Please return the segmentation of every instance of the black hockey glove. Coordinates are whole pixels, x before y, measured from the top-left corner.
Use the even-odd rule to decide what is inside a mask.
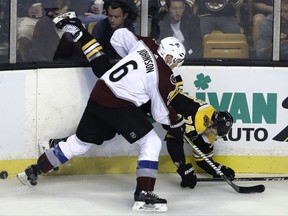
[[[177,170],[178,174],[181,176],[182,180],[180,184],[182,188],[188,187],[192,189],[196,186],[197,182],[197,177],[194,171],[194,168],[191,163],[180,166]]]
[[[77,17],[75,12],[71,11],[66,13],[65,13],[58,16],[53,19],[53,23],[54,22],[56,27],[59,29],[63,30],[65,32],[71,33],[73,37],[73,41],[76,42],[83,36],[83,30],[85,29],[80,19]]]
[[[222,164],[219,164],[218,167],[224,175],[231,179],[234,179],[235,178],[235,174],[234,170]],[[219,174],[218,176],[216,173],[212,176],[215,178],[219,178]]]

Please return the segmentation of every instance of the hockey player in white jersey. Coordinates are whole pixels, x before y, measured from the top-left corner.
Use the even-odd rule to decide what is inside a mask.
[[[104,141],[111,140],[118,132],[130,143],[137,143],[140,147],[140,151],[136,173],[137,183],[134,195],[135,203],[132,210],[145,211],[167,211],[167,200],[159,197],[153,192],[158,171],[158,160],[162,144],[160,139],[155,132],[152,125],[138,107],[150,100],[152,105],[152,114],[154,119],[162,124],[169,125],[180,130],[184,123],[183,118],[179,117],[170,105],[172,99],[183,93],[179,87],[182,83],[179,77],[174,78],[171,69],[182,64],[185,54],[185,49],[179,41],[172,37],[163,40],[159,47],[152,38],[138,38],[134,36],[134,42],[126,50],[126,56],[111,68],[108,57],[104,53],[100,44],[85,30],[77,17],[70,18],[70,14],[53,19],[57,27],[72,34],[74,41],[80,41],[84,53],[89,61],[94,72],[100,78],[92,91],[86,107],[75,134],[69,137],[65,142],[61,142],[38,157],[37,163],[30,166],[18,177],[23,183],[26,179],[32,185],[37,185],[37,176],[50,171],[74,157],[85,153],[93,144],[102,145]]]
[[[75,41],[79,41],[86,56],[89,61],[96,76],[101,77],[92,91],[88,102],[75,134],[71,136],[65,141],[61,141],[52,148],[43,153],[38,159],[37,163],[30,166],[22,173],[17,176],[23,182],[27,181],[36,186],[38,175],[48,172],[71,159],[88,151],[92,144],[100,145],[105,141],[112,139],[116,133],[120,134],[130,143],[138,143],[140,147],[137,170],[137,183],[134,195],[135,203],[132,210],[145,211],[167,211],[167,201],[159,197],[153,192],[158,171],[158,160],[161,147],[161,141],[154,131],[152,125],[138,107],[151,100],[151,112],[154,119],[160,123],[168,126],[170,135],[179,138],[184,134],[193,140],[200,133],[195,129],[193,121],[184,121],[194,118],[193,113],[192,98],[182,93],[182,81],[179,76],[174,77],[171,70],[175,67],[181,65],[185,56],[185,50],[182,44],[174,37],[164,38],[158,46],[152,38],[142,37],[137,37],[123,29],[115,32],[112,38],[117,51],[124,58],[111,68],[108,57],[103,53],[101,45],[85,30],[77,17],[69,18],[71,14],[67,14],[54,19],[57,27],[71,33]],[[217,119],[212,117],[217,116],[217,112],[209,109],[210,118],[206,118],[201,127],[203,130],[220,131]],[[196,184],[197,180],[193,167],[185,167],[182,178],[189,179],[190,183]]]

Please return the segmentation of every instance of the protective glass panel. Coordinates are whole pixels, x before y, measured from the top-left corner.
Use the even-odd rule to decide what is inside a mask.
[[[7,0],[0,0],[0,63],[8,63],[9,57],[8,59],[9,47],[9,16],[10,18],[9,1]]]
[[[282,0],[281,9],[281,19],[280,38],[280,60],[285,61],[287,61],[288,59],[288,1],[286,0]]]

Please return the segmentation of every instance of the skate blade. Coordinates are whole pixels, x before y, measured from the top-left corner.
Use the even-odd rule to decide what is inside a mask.
[[[33,182],[29,181],[25,172],[21,172],[23,173],[20,173],[16,176],[19,181],[24,185],[31,186],[35,186],[37,185],[37,181]]]
[[[144,202],[135,202],[135,203],[132,209],[134,211],[151,212],[166,212],[168,210],[167,206],[168,205],[164,203],[160,204],[147,204]]]
[[[27,176],[25,172],[23,172],[18,174],[17,175],[17,179],[24,185],[30,185],[30,183],[27,179]]]

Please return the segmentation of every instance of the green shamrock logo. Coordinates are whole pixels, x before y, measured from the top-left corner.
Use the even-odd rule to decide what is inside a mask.
[[[194,83],[195,87],[199,90],[200,89],[204,90],[209,88],[208,82],[209,84],[211,81],[211,80],[210,76],[205,76],[203,75],[205,74],[201,73],[196,76],[197,80],[194,81]]]

